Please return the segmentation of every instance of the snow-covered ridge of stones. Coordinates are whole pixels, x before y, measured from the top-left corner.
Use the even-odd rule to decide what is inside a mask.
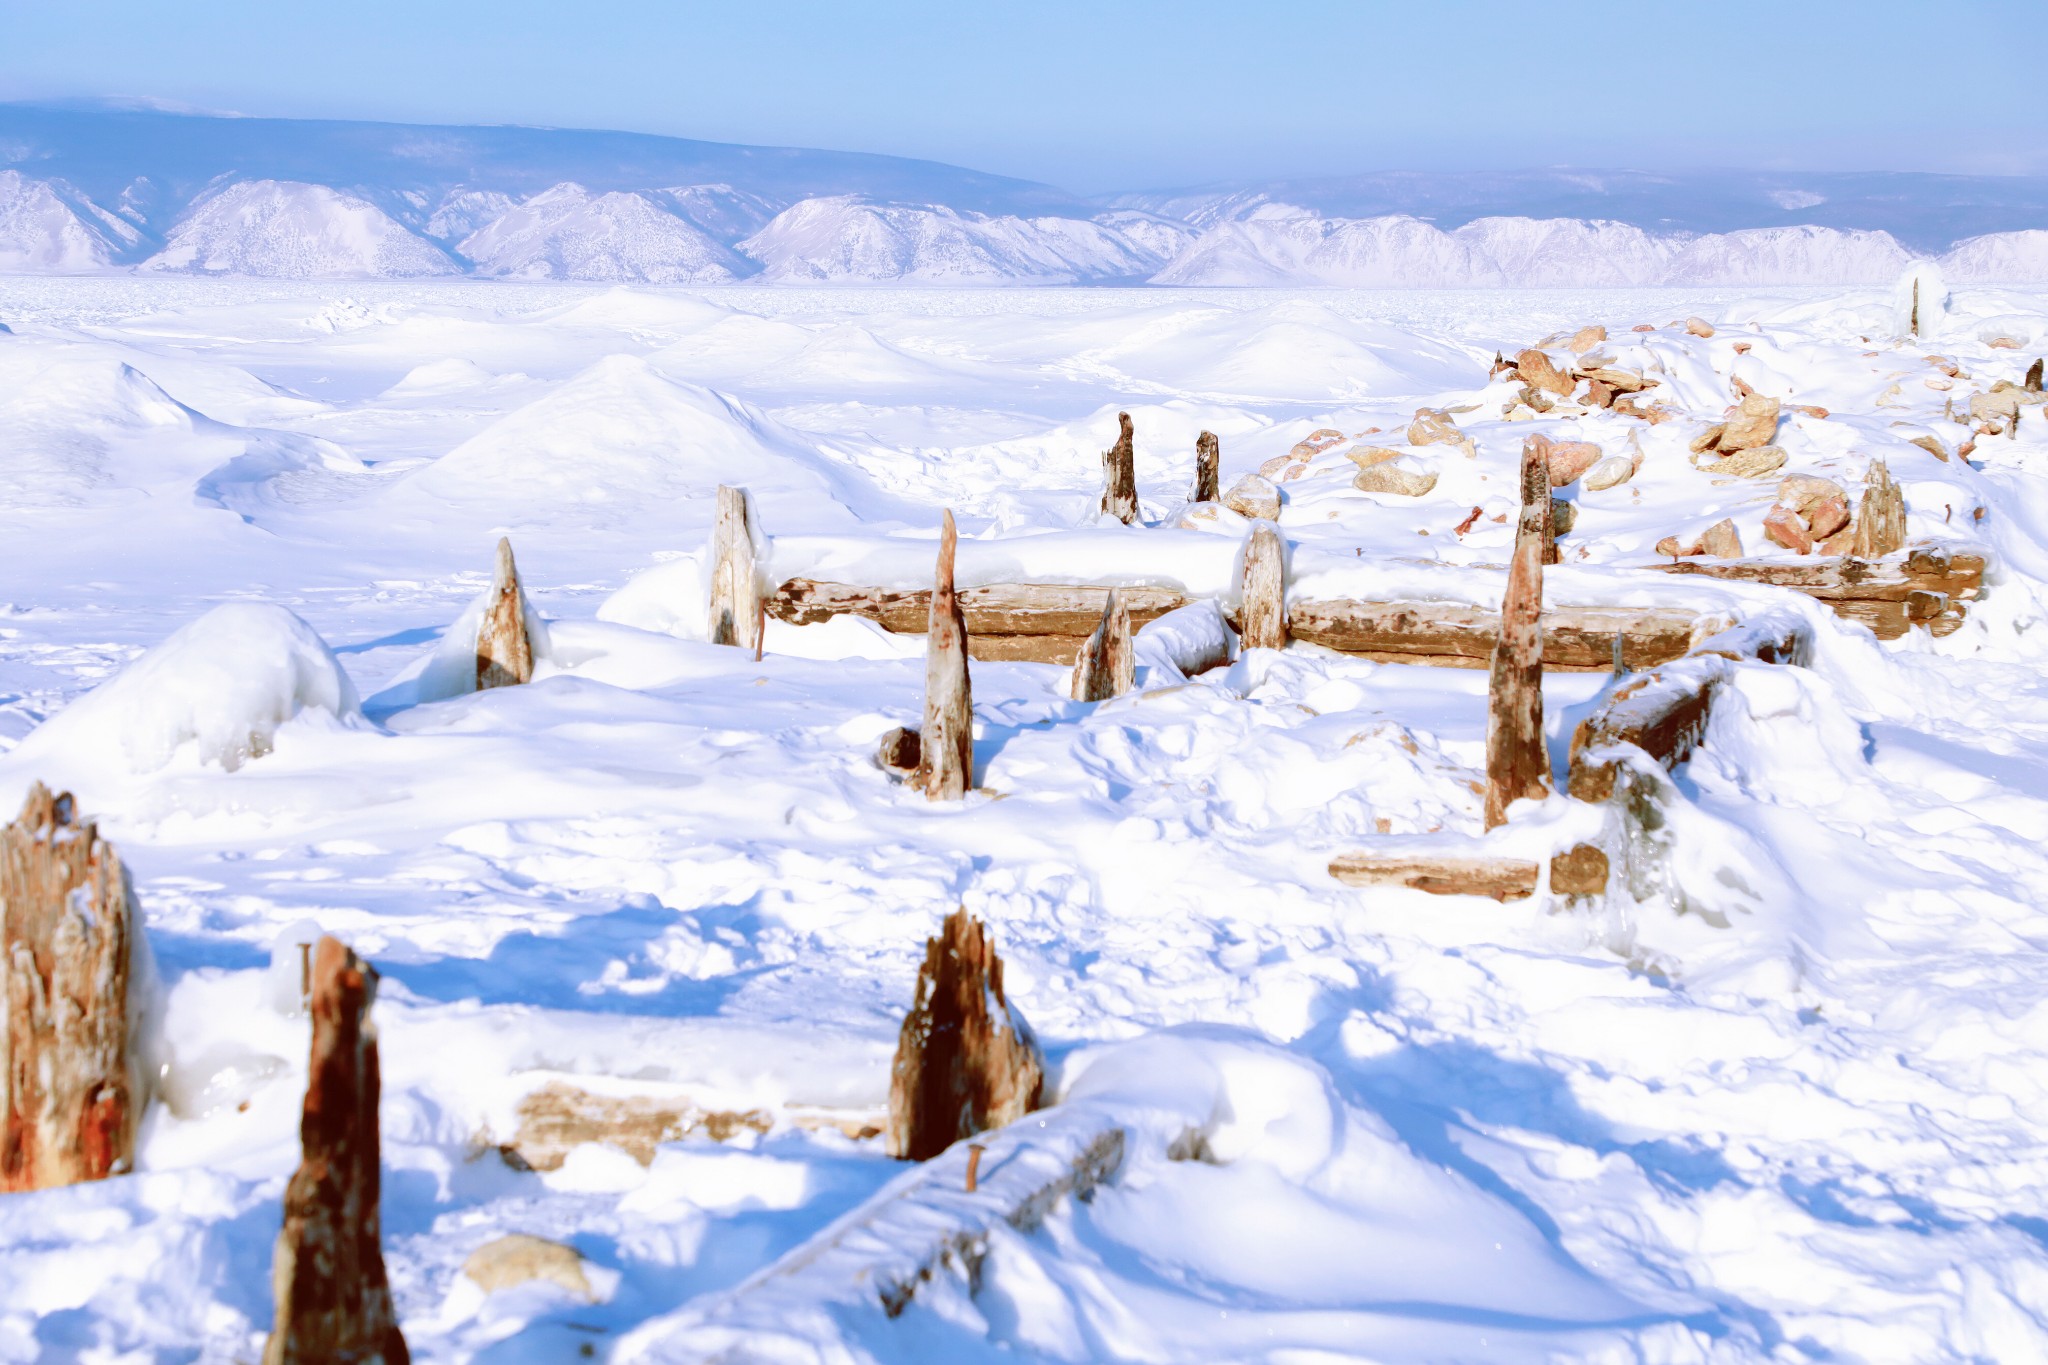
[[[151,229],[129,205],[106,209],[68,183],[0,170],[0,271],[73,274],[118,269],[285,278],[416,278],[452,275],[601,282],[702,284],[731,282],[996,284],[1141,283],[1184,286],[1324,286],[1374,288],[1870,284],[1894,278],[1914,255],[1887,233],[1805,225],[1665,236],[1622,221],[1485,216],[1448,230],[1407,214],[1345,219],[1270,201],[1182,220],[1129,208],[1083,217],[976,213],[936,203],[893,203],[844,194],[779,203],[728,185],[690,185],[598,193],[570,181],[521,197],[474,185],[441,196],[277,180],[252,180],[211,187]],[[2020,283],[2048,281],[2048,229],[1987,234],[1956,243],[1939,261],[1950,279]]]

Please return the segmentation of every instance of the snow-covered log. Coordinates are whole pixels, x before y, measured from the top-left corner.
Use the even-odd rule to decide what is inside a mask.
[[[527,683],[532,678],[534,650],[526,628],[524,600],[510,541],[502,536],[498,544],[491,592],[476,638],[476,690]]]
[[[1917,624],[1925,624],[1935,636],[1948,635],[1963,624],[1965,603],[1980,594],[1988,558],[1982,551],[1925,547],[1889,553],[1873,560],[1857,557],[1786,560],[1748,560],[1659,562],[1641,566],[1666,573],[1701,576],[1789,588],[1825,604],[1841,618],[1867,625],[1880,639],[1897,639]]]
[[[1361,887],[1401,887],[1439,895],[1476,895],[1503,901],[1525,899],[1534,894],[1539,884],[1540,864],[1533,860],[1502,855],[1411,852],[1353,852],[1337,855],[1328,866],[1332,876],[1343,884]],[[1552,894],[1579,895],[1593,894],[1605,888],[1608,871],[1607,855],[1591,845],[1579,845],[1550,859]]]
[[[1086,702],[1103,701],[1130,691],[1134,683],[1135,663],[1130,616],[1119,591],[1111,589],[1100,623],[1083,644],[1075,660],[1071,681],[1071,694],[1074,700]]]
[[[1616,751],[1623,745],[1639,749],[1667,770],[1684,761],[1703,735],[1715,694],[1728,675],[1729,662],[1719,655],[1700,655],[1633,678],[1614,690],[1576,729],[1570,750],[1568,792],[1575,799],[1596,802],[1610,798],[1626,757]]]
[[[754,552],[754,531],[749,500],[743,489],[721,485],[718,489],[713,548],[712,582],[708,620],[710,643],[751,648],[759,641],[764,617]]]
[[[1148,685],[1185,681],[1209,670],[1229,664],[1235,655],[1237,641],[1219,606],[1212,600],[1196,601],[1163,616],[1141,628],[1134,637],[1134,651],[1137,663],[1155,671]]]
[[[265,1365],[322,1365],[340,1360],[365,1365],[405,1365],[410,1355],[399,1328],[381,1254],[378,1051],[370,1018],[378,974],[337,939],[323,936],[313,952],[310,1004],[312,1036],[307,1090],[301,1125],[302,1162],[288,1184],[272,1276],[277,1317],[264,1354]]]
[[[913,1005],[902,1026],[892,1066],[887,1137],[891,1155],[921,1161],[936,1156],[957,1141],[1012,1123],[1039,1106],[1044,1077],[1044,1060],[1032,1031],[1003,991],[1003,965],[984,926],[961,907],[946,918],[938,936],[928,939]]]
[[[0,832],[0,1073],[0,1192],[35,1190],[103,1178],[129,1169],[142,1099],[141,1078],[131,1060],[131,971],[138,932],[131,886],[114,848],[99,838],[94,823],[80,821],[70,794],[54,795],[36,782],[16,820]]]
[[[1485,824],[1489,829],[1505,823],[1509,806],[1519,799],[1544,797],[1550,790],[1548,753],[1543,733],[1542,665],[1544,641],[1540,622],[1543,556],[1552,543],[1548,456],[1536,437],[1524,444],[1522,459],[1522,506],[1501,609],[1501,625],[1491,661],[1486,756]]]
[[[956,589],[955,596],[974,647],[987,638],[1044,636],[1076,643],[1090,634],[1102,616],[1110,586],[1040,583],[1002,583]],[[930,591],[877,587],[793,578],[782,583],[765,605],[773,618],[797,625],[816,624],[844,614],[863,617],[894,633],[923,633],[929,624]],[[1136,627],[1192,601],[1186,594],[1168,588],[1125,586],[1117,589]],[[1061,662],[1072,660],[1071,643]]]
[[[1369,602],[1345,599],[1297,601],[1289,605],[1288,624],[1292,638],[1380,661],[1472,668],[1489,668],[1502,627],[1499,611],[1453,602]],[[1555,607],[1541,612],[1542,666],[1547,671],[1604,671],[1612,666],[1617,640],[1626,666],[1642,669],[1686,654],[1698,613],[1680,608]]]
[[[1276,528],[1270,522],[1256,522],[1244,543],[1237,624],[1244,648],[1284,648],[1290,637],[1285,590],[1285,551]]]
[[[1205,430],[1199,434],[1196,446],[1196,464],[1195,475],[1188,500],[1191,504],[1217,501],[1220,496],[1220,442],[1215,434]]]
[[[968,633],[953,587],[958,536],[950,509],[943,514],[942,531],[927,621],[927,666],[924,720],[920,733],[922,787],[929,799],[959,799],[973,788],[972,706],[968,658]]]
[[[1129,413],[1118,413],[1120,435],[1112,447],[1103,453],[1104,475],[1104,489],[1101,502],[1101,512],[1127,525],[1137,522],[1139,512],[1135,479],[1133,423]]]

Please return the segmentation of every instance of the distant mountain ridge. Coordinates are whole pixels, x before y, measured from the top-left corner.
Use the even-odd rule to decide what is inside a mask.
[[[121,270],[307,278],[479,277],[682,284],[769,282],[988,284],[1151,283],[1189,286],[1522,287],[1664,284],[1843,284],[1889,282],[1910,258],[1937,253],[1957,278],[2048,283],[2048,179],[1946,176],[1546,170],[1508,173],[1395,173],[1080,198],[1054,187],[923,161],[867,154],[739,146],[629,133],[246,118],[89,103],[0,105],[0,271],[47,273]]]

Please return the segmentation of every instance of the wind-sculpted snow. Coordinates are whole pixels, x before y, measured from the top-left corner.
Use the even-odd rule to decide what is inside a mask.
[[[152,271],[250,275],[281,278],[411,278],[458,274],[460,268],[433,245],[414,234],[366,199],[322,185],[277,181],[245,181],[198,202],[170,231],[163,250],[142,265]]]

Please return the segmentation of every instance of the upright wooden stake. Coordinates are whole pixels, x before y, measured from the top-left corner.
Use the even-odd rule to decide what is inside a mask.
[[[1190,503],[1215,502],[1220,496],[1220,442],[1212,432],[1204,431],[1199,434],[1196,449],[1196,472],[1189,499]]]
[[[1503,601],[1500,634],[1492,656],[1489,690],[1485,823],[1488,830],[1506,822],[1508,805],[1524,797],[1542,797],[1550,791],[1549,759],[1543,733],[1541,600],[1543,551],[1550,519],[1550,494],[1547,464],[1542,447],[1534,439],[1524,445],[1522,472],[1523,503]]]
[[[369,1019],[378,974],[336,939],[324,936],[315,947],[310,1011],[312,1035],[308,1084],[301,1126],[302,1161],[288,1185],[273,1270],[276,1322],[264,1354],[265,1365],[320,1365],[345,1361],[360,1365],[406,1365],[410,1356],[397,1322],[381,1253],[378,1108],[380,1081],[375,1031]]]
[[[966,626],[954,589],[957,532],[950,509],[944,513],[934,588],[929,609],[927,635],[928,650],[924,720],[920,735],[921,784],[930,800],[960,799],[973,787],[972,712]]]
[[[479,628],[476,649],[476,690],[527,683],[533,674],[532,648],[524,617],[523,596],[509,539],[501,537],[498,543],[491,598]]]
[[[714,559],[709,618],[711,643],[744,647],[756,646],[763,632],[764,614],[754,555],[750,512],[744,490],[721,485],[718,489],[713,551]]]
[[[141,1099],[129,1052],[129,982],[136,929],[132,892],[119,858],[90,822],[80,822],[70,794],[54,796],[39,783],[33,785],[18,819],[0,831],[0,1086],[0,1193],[41,1189],[107,1177],[130,1168]]]
[[[1115,444],[1103,454],[1104,470],[1104,489],[1100,510],[1126,524],[1133,524],[1139,519],[1134,464],[1134,437],[1132,421],[1128,413],[1119,413],[1120,434]]]
[[[1520,476],[1520,496],[1525,517],[1532,504],[1542,507],[1540,561],[1544,566],[1560,563],[1555,541],[1556,529],[1556,509],[1551,494],[1550,458],[1553,443],[1545,436],[1536,433],[1525,440]]]
[[[1043,1084],[1043,1057],[1029,1026],[1003,993],[1003,965],[983,925],[960,908],[947,917],[938,936],[928,939],[913,1006],[902,1026],[890,1076],[888,1147],[892,1156],[922,1161],[937,1155],[959,1140],[1010,1123],[1038,1107]]]
[[[1111,589],[1107,595],[1103,616],[1096,629],[1084,643],[1076,659],[1071,680],[1071,694],[1074,700],[1085,702],[1102,701],[1129,692],[1134,684],[1134,652],[1129,611],[1119,590]]]
[[[1240,636],[1242,648],[1283,648],[1290,639],[1285,601],[1285,575],[1284,550],[1277,531],[1269,522],[1256,522],[1245,544],[1240,584]]]
[[[1852,556],[1859,559],[1876,559],[1902,548],[1907,534],[1902,490],[1889,476],[1886,462],[1875,459],[1870,467],[1854,524],[1851,547]]]

